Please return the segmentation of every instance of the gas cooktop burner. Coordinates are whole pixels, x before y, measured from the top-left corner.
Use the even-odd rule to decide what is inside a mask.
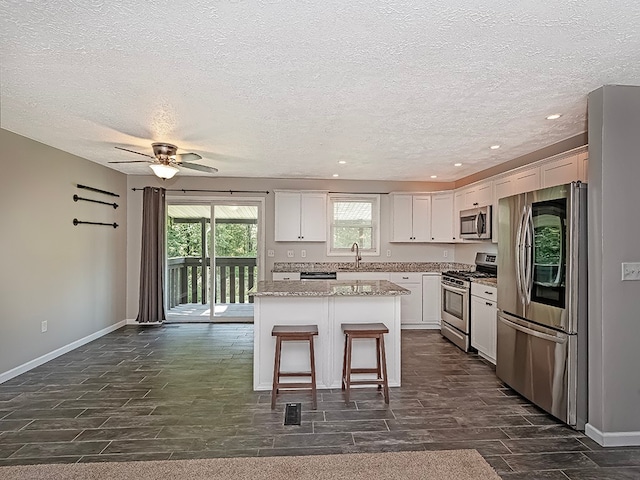
[[[462,279],[481,278],[494,278],[495,274],[491,273],[476,271],[447,271],[442,274],[450,277]]]

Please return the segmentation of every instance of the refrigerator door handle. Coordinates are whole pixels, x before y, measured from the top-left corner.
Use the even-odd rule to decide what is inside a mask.
[[[526,257],[524,270],[526,271],[524,286],[524,292],[525,300],[527,305],[531,303],[531,296],[533,284],[533,272],[534,268],[533,264],[534,248],[534,227],[532,213],[532,207],[529,207],[525,219],[525,227],[526,231],[525,236],[525,241]]]
[[[526,207],[522,211],[518,224],[518,228],[516,236],[516,250],[515,254],[516,272],[516,282],[519,298],[522,304],[524,302],[524,288],[523,290],[524,276],[523,271],[524,255],[523,236],[524,222],[526,214]]]
[[[532,336],[560,344],[563,344],[567,342],[567,337],[559,337],[547,334],[528,328],[522,326],[506,319],[499,315],[498,320],[511,328]]]

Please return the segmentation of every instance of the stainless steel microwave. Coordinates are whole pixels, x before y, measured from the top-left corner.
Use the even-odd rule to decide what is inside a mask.
[[[479,207],[467,210],[460,211],[459,223],[460,225],[460,237],[464,239],[491,239],[491,234],[492,218],[491,220],[492,207],[490,206]]]

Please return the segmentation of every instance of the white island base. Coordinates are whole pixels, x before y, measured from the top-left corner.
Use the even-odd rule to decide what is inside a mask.
[[[315,355],[317,388],[341,388],[342,367],[344,347],[344,336],[341,330],[341,323],[364,323],[383,322],[390,331],[385,335],[388,381],[390,387],[400,386],[400,296],[256,296],[254,302],[254,390],[272,390],[275,347],[275,338],[270,334],[274,325],[301,325],[314,324],[318,326],[318,335],[315,339]],[[288,342],[283,342],[282,350],[281,371],[310,371],[309,342]],[[375,340],[355,339],[353,346],[353,367],[376,367]],[[362,378],[371,378],[372,375],[363,375]]]

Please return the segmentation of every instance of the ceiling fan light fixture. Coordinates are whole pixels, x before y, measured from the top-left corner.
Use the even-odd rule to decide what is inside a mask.
[[[180,170],[172,165],[160,164],[153,164],[149,166],[153,171],[155,175],[164,180],[173,178],[172,177]]]

